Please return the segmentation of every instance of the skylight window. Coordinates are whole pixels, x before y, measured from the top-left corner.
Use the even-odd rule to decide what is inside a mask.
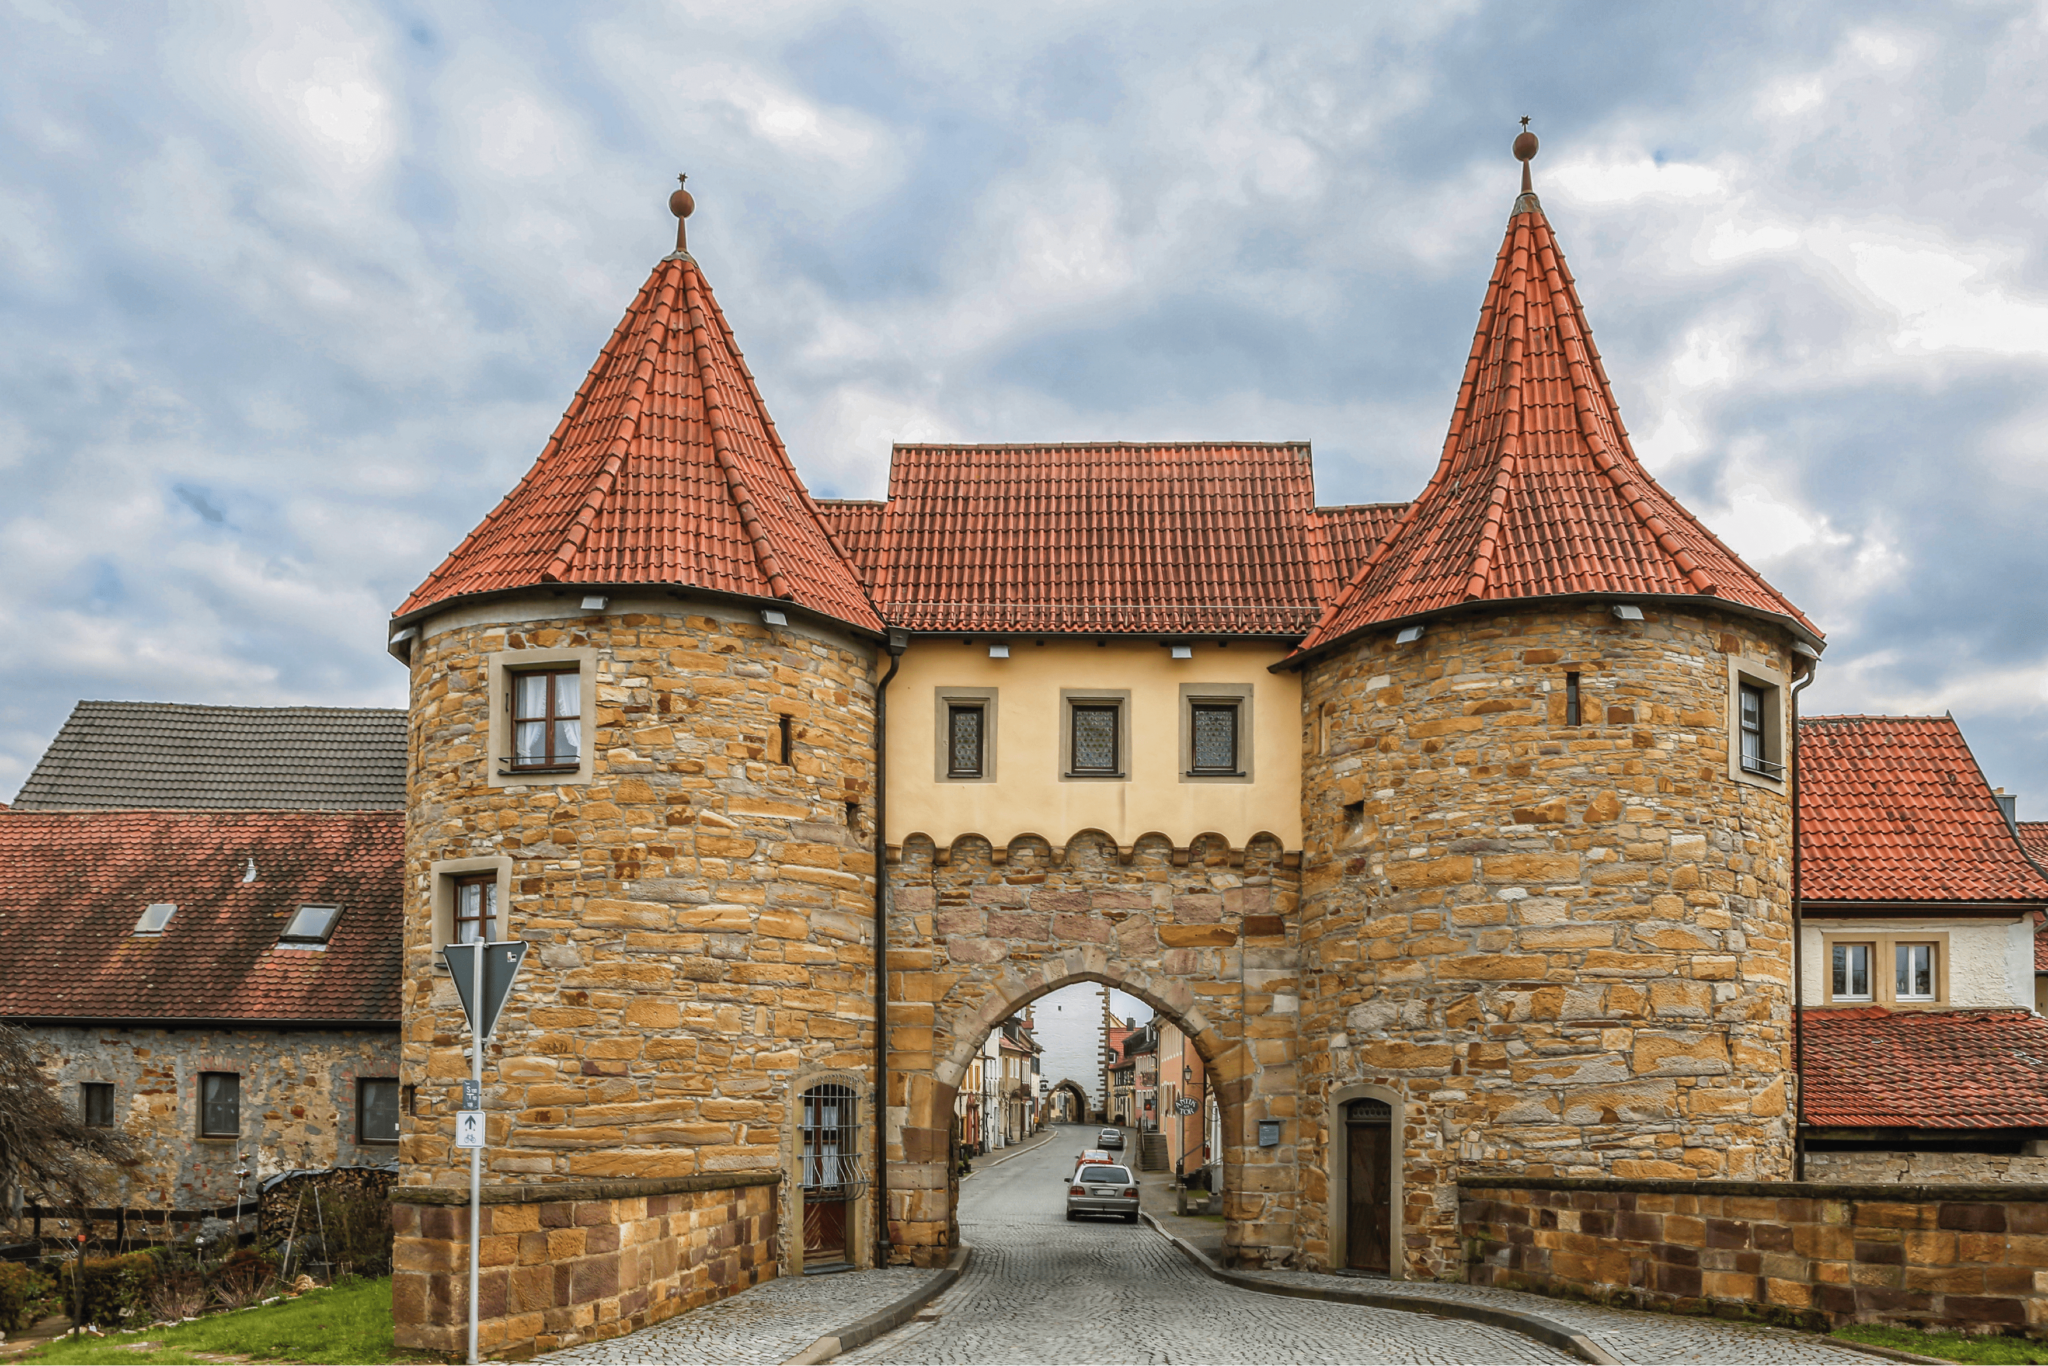
[[[147,906],[136,923],[133,932],[137,935],[160,935],[178,908],[174,903],[154,903]]]
[[[325,944],[330,939],[342,910],[338,905],[306,905],[298,908],[280,938],[280,942],[290,944]]]

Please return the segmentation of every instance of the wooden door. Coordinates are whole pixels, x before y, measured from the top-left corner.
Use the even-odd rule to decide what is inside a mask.
[[[1347,1192],[1346,1265],[1352,1269],[1387,1275],[1390,1269],[1391,1189],[1391,1116],[1385,1103],[1369,1101],[1348,1104],[1345,1127]]]
[[[804,1256],[807,1264],[830,1264],[848,1260],[848,1211],[859,1184],[856,1156],[855,1100],[851,1087],[829,1084],[810,1088],[800,1098],[801,1116]]]

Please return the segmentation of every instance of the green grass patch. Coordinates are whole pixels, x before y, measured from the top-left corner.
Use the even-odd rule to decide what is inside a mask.
[[[1844,1340],[1881,1346],[1934,1358],[1962,1363],[1986,1363],[1992,1366],[2048,1366],[2048,1344],[2018,1337],[1937,1332],[1861,1323],[1836,1329],[1833,1336]]]
[[[60,1339],[19,1359],[30,1363],[111,1363],[180,1364],[213,1362],[228,1354],[266,1362],[332,1363],[336,1365],[419,1362],[433,1358],[394,1348],[390,1278],[372,1280],[357,1280],[266,1306],[204,1317],[191,1323],[100,1338]]]

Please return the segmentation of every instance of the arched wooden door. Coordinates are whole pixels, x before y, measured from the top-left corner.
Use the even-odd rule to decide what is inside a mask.
[[[800,1098],[801,1178],[803,1201],[804,1258],[806,1271],[851,1263],[852,1203],[866,1184],[857,1148],[858,1133],[855,1092],[848,1085],[829,1083],[811,1087]]]
[[[1392,1157],[1391,1108],[1385,1101],[1363,1098],[1346,1103],[1344,1117],[1347,1204],[1345,1249],[1348,1268],[1381,1274],[1390,1272]]]

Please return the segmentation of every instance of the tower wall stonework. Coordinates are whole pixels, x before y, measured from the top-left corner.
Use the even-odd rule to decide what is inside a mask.
[[[1341,1262],[1342,1211],[1330,1208],[1342,1125],[1328,1099],[1374,1092],[1400,1098],[1401,1256],[1409,1276],[1460,1276],[1455,1180],[1459,1172],[1646,1178],[1783,1179],[1790,1170],[1790,806],[1785,792],[1729,776],[1729,657],[1789,677],[1789,636],[1749,617],[1646,606],[1643,623],[1618,622],[1607,608],[1528,605],[1436,620],[1411,646],[1377,633],[1312,663],[1306,677],[1305,843],[1299,932],[1303,964],[1302,1049],[1301,1256],[1310,1264]],[[1584,724],[1565,725],[1564,672],[1581,674]]]
[[[484,1063],[487,1185],[607,1182],[601,1196],[661,1196],[663,1181],[688,1194],[719,1173],[794,1172],[793,1083],[821,1070],[872,1076],[873,649],[834,629],[797,622],[770,629],[752,611],[674,600],[577,615],[559,601],[525,611],[488,601],[427,620],[413,651],[407,856],[403,1080],[417,1087],[416,1109],[402,1120],[402,1187],[466,1185],[467,1155],[452,1146],[468,1035],[433,932],[436,864],[507,859],[506,932],[531,946]],[[592,652],[595,683],[584,705],[585,746],[595,754],[590,781],[492,785],[490,656],[523,650]],[[619,1329],[622,1288],[594,1284],[588,1303],[520,1303],[516,1239],[486,1250],[486,1303],[503,1309],[503,1343],[545,1339],[556,1345]],[[782,1180],[768,1224],[777,1247],[746,1262],[771,1274],[802,1246],[792,1181]],[[779,763],[781,715],[792,717],[793,764]],[[682,1305],[661,1300],[641,1312],[660,1318]],[[436,1304],[422,1293],[399,1304]]]
[[[1297,891],[1295,859],[1269,838],[1234,851],[1218,837],[1177,849],[1161,836],[1146,836],[1125,852],[1100,832],[1080,832],[1060,846],[1026,835],[997,850],[980,837],[962,837],[943,850],[913,836],[889,871],[891,895],[889,980],[892,1231],[899,1253],[923,1264],[939,1264],[957,1240],[949,1143],[957,1087],[987,1032],[1041,994],[1081,981],[1106,982],[1143,1000],[1184,1029],[1210,1069],[1223,1111],[1226,1253],[1235,1264],[1276,1265],[1293,1256],[1297,1197],[1295,1168],[1299,971],[1294,931]],[[1257,1140],[1260,1120],[1281,1122],[1280,1143],[1262,1148]]]

